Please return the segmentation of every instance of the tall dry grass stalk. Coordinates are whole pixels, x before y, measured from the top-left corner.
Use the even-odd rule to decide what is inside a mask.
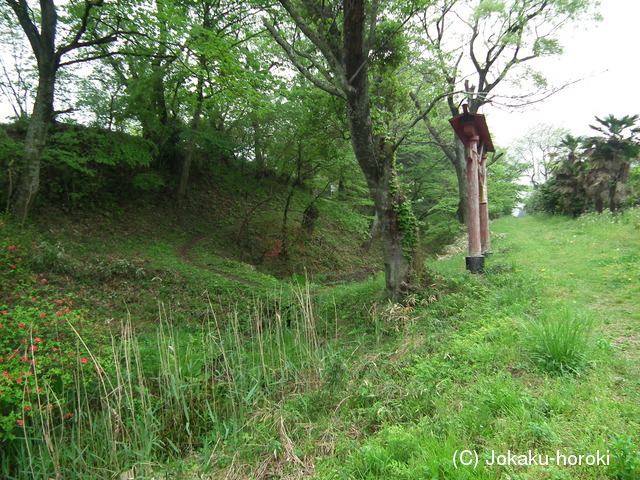
[[[42,380],[41,407],[55,397],[58,410],[55,415],[42,408],[22,436],[4,444],[1,478],[67,479],[117,478],[120,474],[135,471],[140,477],[159,469],[162,464],[202,451],[202,469],[210,468],[221,442],[251,430],[255,412],[278,404],[288,394],[317,387],[322,375],[325,356],[318,331],[317,316],[308,285],[293,289],[290,296],[280,294],[269,301],[257,300],[247,309],[232,308],[226,315],[219,315],[209,300],[207,318],[197,330],[182,328],[170,309],[160,303],[157,326],[151,334],[156,340],[152,343],[142,342],[151,335],[137,333],[131,318],[125,318],[111,338],[110,356],[98,357],[78,334],[78,352],[90,359],[98,373],[90,378],[85,370],[74,371],[73,385],[60,392]],[[330,332],[327,321],[324,330]]]

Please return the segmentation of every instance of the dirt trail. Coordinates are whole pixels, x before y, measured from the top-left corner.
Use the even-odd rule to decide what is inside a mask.
[[[255,282],[234,276],[210,265],[202,265],[196,261],[192,253],[193,248],[200,242],[207,238],[210,234],[204,233],[190,238],[175,250],[176,257],[197,268],[203,270],[222,276],[230,280],[246,285],[259,288],[263,286]]]

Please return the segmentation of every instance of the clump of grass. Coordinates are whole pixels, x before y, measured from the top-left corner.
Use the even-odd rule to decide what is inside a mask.
[[[563,374],[567,373],[580,374],[588,365],[593,337],[594,323],[592,317],[574,306],[564,305],[543,308],[536,317],[528,321],[524,325],[526,346],[532,359],[544,370],[553,374]]]

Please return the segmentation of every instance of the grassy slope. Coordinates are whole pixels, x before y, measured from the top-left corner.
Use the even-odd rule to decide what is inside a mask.
[[[327,198],[317,199],[320,216],[314,233],[308,236],[298,228],[304,208],[313,198],[304,190],[296,191],[289,211],[289,225],[293,230],[288,261],[268,254],[280,238],[284,197],[273,193],[284,187],[275,183],[268,188],[250,176],[237,178],[229,173],[213,185],[200,185],[180,207],[172,200],[132,203],[105,215],[79,212],[66,214],[54,209],[33,215],[31,231],[22,233],[26,241],[43,242],[36,269],[45,272],[63,289],[73,292],[83,291],[90,307],[98,316],[121,317],[130,312],[136,324],[147,324],[157,316],[157,302],[172,304],[178,317],[187,321],[196,320],[202,316],[204,292],[221,308],[257,296],[263,297],[281,288],[279,279],[292,280],[296,271],[303,279],[305,271],[312,280],[323,282],[353,277],[363,278],[380,269],[380,255],[376,245],[366,254],[357,249],[368,229],[370,218],[355,212],[348,202]],[[236,236],[243,223],[244,233],[242,240]]]
[[[542,217],[506,218],[493,223],[494,243],[487,276],[470,277],[459,269],[464,260],[459,256],[431,266],[447,279],[451,291],[425,309],[419,307],[407,333],[391,341],[376,355],[377,381],[371,388],[370,414],[380,421],[381,430],[344,444],[336,459],[321,462],[321,478],[331,478],[337,471],[347,478],[398,478],[569,479],[640,478],[638,446],[640,431],[640,365],[638,353],[640,272],[639,211],[618,219],[589,217],[578,220]],[[558,319],[560,324],[588,318],[595,327],[590,335],[585,331],[585,363],[573,373],[548,373],[533,352],[537,340],[528,336],[526,326],[543,318]],[[593,454],[598,450],[611,453],[610,466],[482,466],[494,450],[499,453],[532,451],[555,456],[557,449],[567,455]],[[480,467],[455,469],[451,464],[455,450],[472,449],[480,454]],[[403,392],[389,395],[395,388]]]
[[[640,270],[639,211],[618,219],[590,217],[577,220],[558,218],[506,218],[492,223],[494,253],[486,275],[471,276],[462,269],[463,255],[431,263],[431,286],[403,307],[374,301],[381,289],[380,277],[349,285],[311,286],[314,314],[309,314],[306,292],[298,291],[302,307],[281,305],[263,313],[238,340],[237,324],[229,319],[230,353],[223,358],[225,377],[216,380],[219,389],[233,386],[237,400],[213,399],[215,408],[240,410],[232,420],[217,419],[214,432],[209,419],[196,425],[196,406],[190,407],[194,430],[211,433],[184,441],[191,453],[189,462],[177,462],[176,454],[134,453],[141,465],[166,462],[170,478],[224,478],[465,479],[634,479],[633,450],[639,443],[640,393],[638,351]],[[150,211],[136,219],[136,229],[126,230],[124,221],[92,218],[86,225],[57,225],[54,235],[63,243],[48,254],[48,266],[62,253],[58,273],[51,275],[51,283],[65,282],[64,268],[71,268],[65,289],[87,288],[102,317],[125,301],[136,322],[157,318],[156,297],[169,304],[176,329],[172,343],[188,356],[218,357],[223,340],[211,342],[199,338],[211,313],[202,291],[209,290],[228,297],[241,287],[256,298],[283,285],[222,253],[214,235],[181,250],[186,243],[207,233],[208,218],[197,224],[151,216]],[[569,321],[589,317],[595,326],[584,353],[586,362],[565,375],[547,372],[536,358],[525,325],[553,316]],[[611,451],[611,466],[545,467],[482,466],[490,452],[506,453],[508,449],[518,452],[592,454],[598,449]],[[165,372],[178,392],[188,392],[192,402],[211,402],[210,377],[198,378],[204,368],[202,357],[181,359],[191,373]],[[476,449],[482,462],[477,469],[453,467],[452,460],[455,450]],[[157,378],[164,367],[151,364],[156,342],[150,335],[141,337],[138,346],[148,354],[145,365]],[[295,320],[290,328],[277,323],[274,332],[264,333],[285,313]],[[179,426],[165,427],[181,439],[186,436]],[[318,332],[302,341],[297,337],[308,334],[311,321]],[[147,270],[144,278],[135,276],[138,266]],[[169,390],[160,404],[176,396]],[[273,359],[255,357],[265,350]],[[230,302],[242,303],[242,294]]]

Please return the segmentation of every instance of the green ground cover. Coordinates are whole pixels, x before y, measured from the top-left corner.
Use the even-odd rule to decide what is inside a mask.
[[[464,252],[443,260],[429,260],[423,288],[399,306],[380,300],[384,280],[374,272],[361,282],[322,282],[323,277],[278,281],[199,243],[180,252],[189,236],[105,241],[105,236],[57,237],[59,247],[43,232],[5,230],[2,239],[2,346],[0,478],[237,478],[401,479],[626,480],[639,478],[640,398],[640,240],[640,211],[631,211],[619,216],[586,216],[576,220],[544,217],[507,218],[492,222],[492,255],[482,276],[464,272]],[[539,459],[532,465],[513,465],[519,461],[491,463],[493,456],[511,453]],[[582,465],[556,465],[534,455],[565,455],[569,463],[583,454]],[[68,275],[55,259],[76,269]],[[88,257],[98,251],[94,262],[77,261]],[[607,457],[594,466],[598,453]]]

